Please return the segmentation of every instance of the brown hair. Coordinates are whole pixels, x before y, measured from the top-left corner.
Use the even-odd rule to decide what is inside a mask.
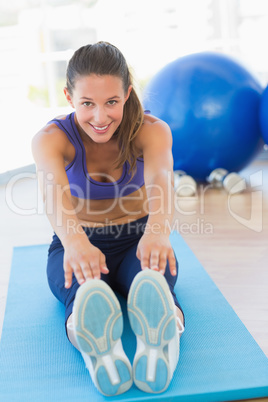
[[[107,42],[98,42],[98,43],[81,47],[73,55],[68,64],[66,76],[67,81],[66,84],[69,94],[72,95],[77,78],[83,76],[92,74],[101,75],[112,75],[121,78],[123,82],[123,87],[126,94],[130,85],[133,85],[133,79],[125,59],[119,49]],[[133,87],[130,95],[124,106],[124,111],[122,121],[115,133],[119,146],[119,155],[116,161],[117,167],[121,167],[127,160],[130,165],[130,171],[134,174],[136,167],[136,160],[138,156],[138,151],[134,144],[134,140],[143,122],[143,118],[144,114],[142,105],[134,88]]]

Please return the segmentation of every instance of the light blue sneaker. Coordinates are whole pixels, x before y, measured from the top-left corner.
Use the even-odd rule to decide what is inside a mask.
[[[112,396],[120,394],[128,390],[133,385],[131,365],[123,349],[121,339],[123,328],[123,321],[121,308],[119,302],[111,288],[104,281],[95,279],[86,282],[80,286],[76,294],[73,310],[73,324],[77,342],[93,381],[98,390],[103,394],[107,396]]]
[[[128,297],[128,313],[131,327],[135,334],[137,339],[137,347],[133,363],[133,378],[135,383],[138,388],[146,392],[153,393],[159,393],[165,391],[169,385],[171,380],[179,358],[180,334],[184,330],[183,325],[181,331],[177,328],[177,319],[176,315],[175,304],[168,285],[163,275],[158,272],[148,269],[137,274],[132,283]]]

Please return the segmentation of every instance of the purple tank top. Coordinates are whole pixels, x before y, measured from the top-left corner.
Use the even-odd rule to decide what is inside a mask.
[[[123,166],[123,173],[119,180],[116,181],[112,178],[108,176],[111,182],[102,182],[94,180],[88,173],[86,163],[86,155],[85,148],[76,126],[74,118],[75,111],[67,116],[65,120],[57,119],[53,119],[48,123],[55,123],[61,130],[65,132],[69,140],[75,148],[75,156],[72,162],[65,167],[70,186],[71,194],[76,197],[83,199],[101,200],[102,199],[113,199],[129,195],[144,185],[144,163],[142,158],[137,158],[136,171],[132,179],[129,170],[129,163],[126,161]]]

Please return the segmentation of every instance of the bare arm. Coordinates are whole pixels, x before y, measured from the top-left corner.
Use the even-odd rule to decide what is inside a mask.
[[[100,278],[100,272],[107,273],[105,257],[99,250],[91,244],[82,228],[73,206],[69,183],[65,170],[65,156],[67,143],[61,130],[50,128],[45,128],[38,133],[33,139],[32,144],[32,150],[37,168],[39,183],[45,206],[47,216],[55,232],[60,239],[65,250],[64,257],[65,285],[68,289],[71,285],[73,271],[80,284],[87,280],[95,277]]]
[[[148,201],[148,207],[149,217],[147,223],[145,234],[141,239],[138,247],[137,254],[141,261],[142,268],[149,267],[164,273],[167,261],[169,262],[170,270],[172,275],[176,275],[176,260],[169,239],[171,223],[173,218],[174,210],[173,170],[172,143],[172,137],[169,127],[163,122],[157,121],[144,128],[140,140],[140,144],[143,150],[144,162],[144,171],[145,183]]]

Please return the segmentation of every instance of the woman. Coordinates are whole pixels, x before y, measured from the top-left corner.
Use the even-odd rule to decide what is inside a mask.
[[[172,139],[169,127],[163,122],[150,115],[145,114],[132,84],[132,78],[122,53],[114,46],[104,41],[91,45],[84,46],[76,51],[68,64],[66,87],[64,91],[67,101],[76,110],[69,115],[52,120],[33,139],[32,148],[38,171],[42,173],[41,188],[46,206],[46,212],[55,233],[49,251],[47,267],[48,283],[53,293],[66,307],[66,328],[68,338],[81,353],[90,372],[93,382],[101,393],[110,396],[119,394],[129,389],[133,380],[138,387],[147,392],[162,392],[168,387],[178,360],[179,348],[179,335],[183,330],[184,317],[179,303],[174,292],[174,287],[177,277],[177,263],[169,239],[169,234],[173,213],[173,162],[171,150]],[[128,313],[132,328],[137,337],[137,348],[132,368],[121,344],[122,326],[122,313],[114,291],[118,292],[128,299]]]

